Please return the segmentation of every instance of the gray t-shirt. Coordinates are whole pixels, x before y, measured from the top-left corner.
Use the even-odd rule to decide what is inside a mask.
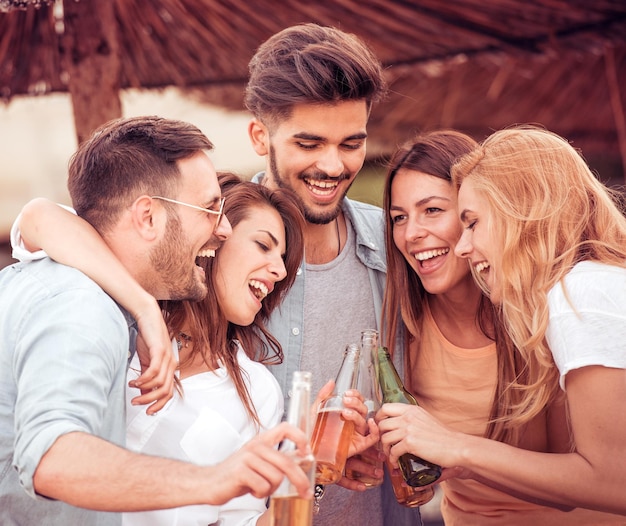
[[[367,269],[356,257],[355,236],[352,226],[348,223],[348,239],[340,255],[331,262],[321,265],[306,265],[307,278],[305,284],[304,320],[324,320],[317,324],[304,323],[303,349],[300,368],[312,372],[312,393],[316,394],[327,381],[335,378],[343,359],[343,353],[347,344],[360,342],[360,330],[377,327],[371,288]],[[382,508],[380,487],[362,492],[351,491],[336,485],[327,485],[320,506],[320,511],[314,518],[314,524],[320,526],[333,525],[382,525]],[[350,510],[348,518],[346,510]]]

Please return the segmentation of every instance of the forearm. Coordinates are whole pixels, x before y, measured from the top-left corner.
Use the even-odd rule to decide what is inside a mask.
[[[35,489],[40,494],[81,507],[106,511],[133,511],[168,508],[194,504],[221,504],[218,496],[213,491],[220,483],[216,467],[202,467],[167,459],[136,454],[88,434],[76,432],[61,436],[44,456],[34,476]]]
[[[459,464],[477,474],[479,479],[484,478],[490,480],[492,486],[499,487],[511,494],[539,503],[549,503],[556,507],[583,507],[616,513],[626,514],[626,503],[623,498],[623,485],[617,482],[623,477],[617,472],[612,473],[608,466],[593,465],[577,453],[560,454],[535,452],[517,448],[495,441],[474,437],[466,437]]]
[[[21,236],[26,248],[32,251],[42,249],[54,260],[66,265],[74,267],[86,274],[97,283],[112,297],[136,318],[144,312],[152,310],[157,301],[141,287],[113,253],[96,230],[89,223],[47,199],[34,199],[25,206],[20,217],[19,226]]]

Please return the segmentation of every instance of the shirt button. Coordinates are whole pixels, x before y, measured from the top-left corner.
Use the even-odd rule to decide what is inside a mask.
[[[300,329],[296,327],[292,329],[292,334],[297,336],[298,335],[300,334]]]

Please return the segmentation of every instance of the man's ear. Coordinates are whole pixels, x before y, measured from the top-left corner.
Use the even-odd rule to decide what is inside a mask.
[[[260,120],[253,118],[248,125],[248,132],[254,151],[260,156],[264,156],[268,154],[269,150],[269,131],[266,126]]]
[[[131,206],[131,217],[132,225],[141,237],[148,241],[153,241],[158,238],[163,230],[167,217],[166,211],[162,206],[158,206],[153,198],[143,195],[136,199]]]

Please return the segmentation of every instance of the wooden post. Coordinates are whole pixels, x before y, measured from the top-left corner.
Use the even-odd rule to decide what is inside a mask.
[[[100,125],[112,119],[122,116],[121,102],[119,98],[121,65],[113,0],[63,0],[65,30],[61,42],[61,54],[64,68],[68,75],[68,85],[72,103],[78,144],[85,140]]]

